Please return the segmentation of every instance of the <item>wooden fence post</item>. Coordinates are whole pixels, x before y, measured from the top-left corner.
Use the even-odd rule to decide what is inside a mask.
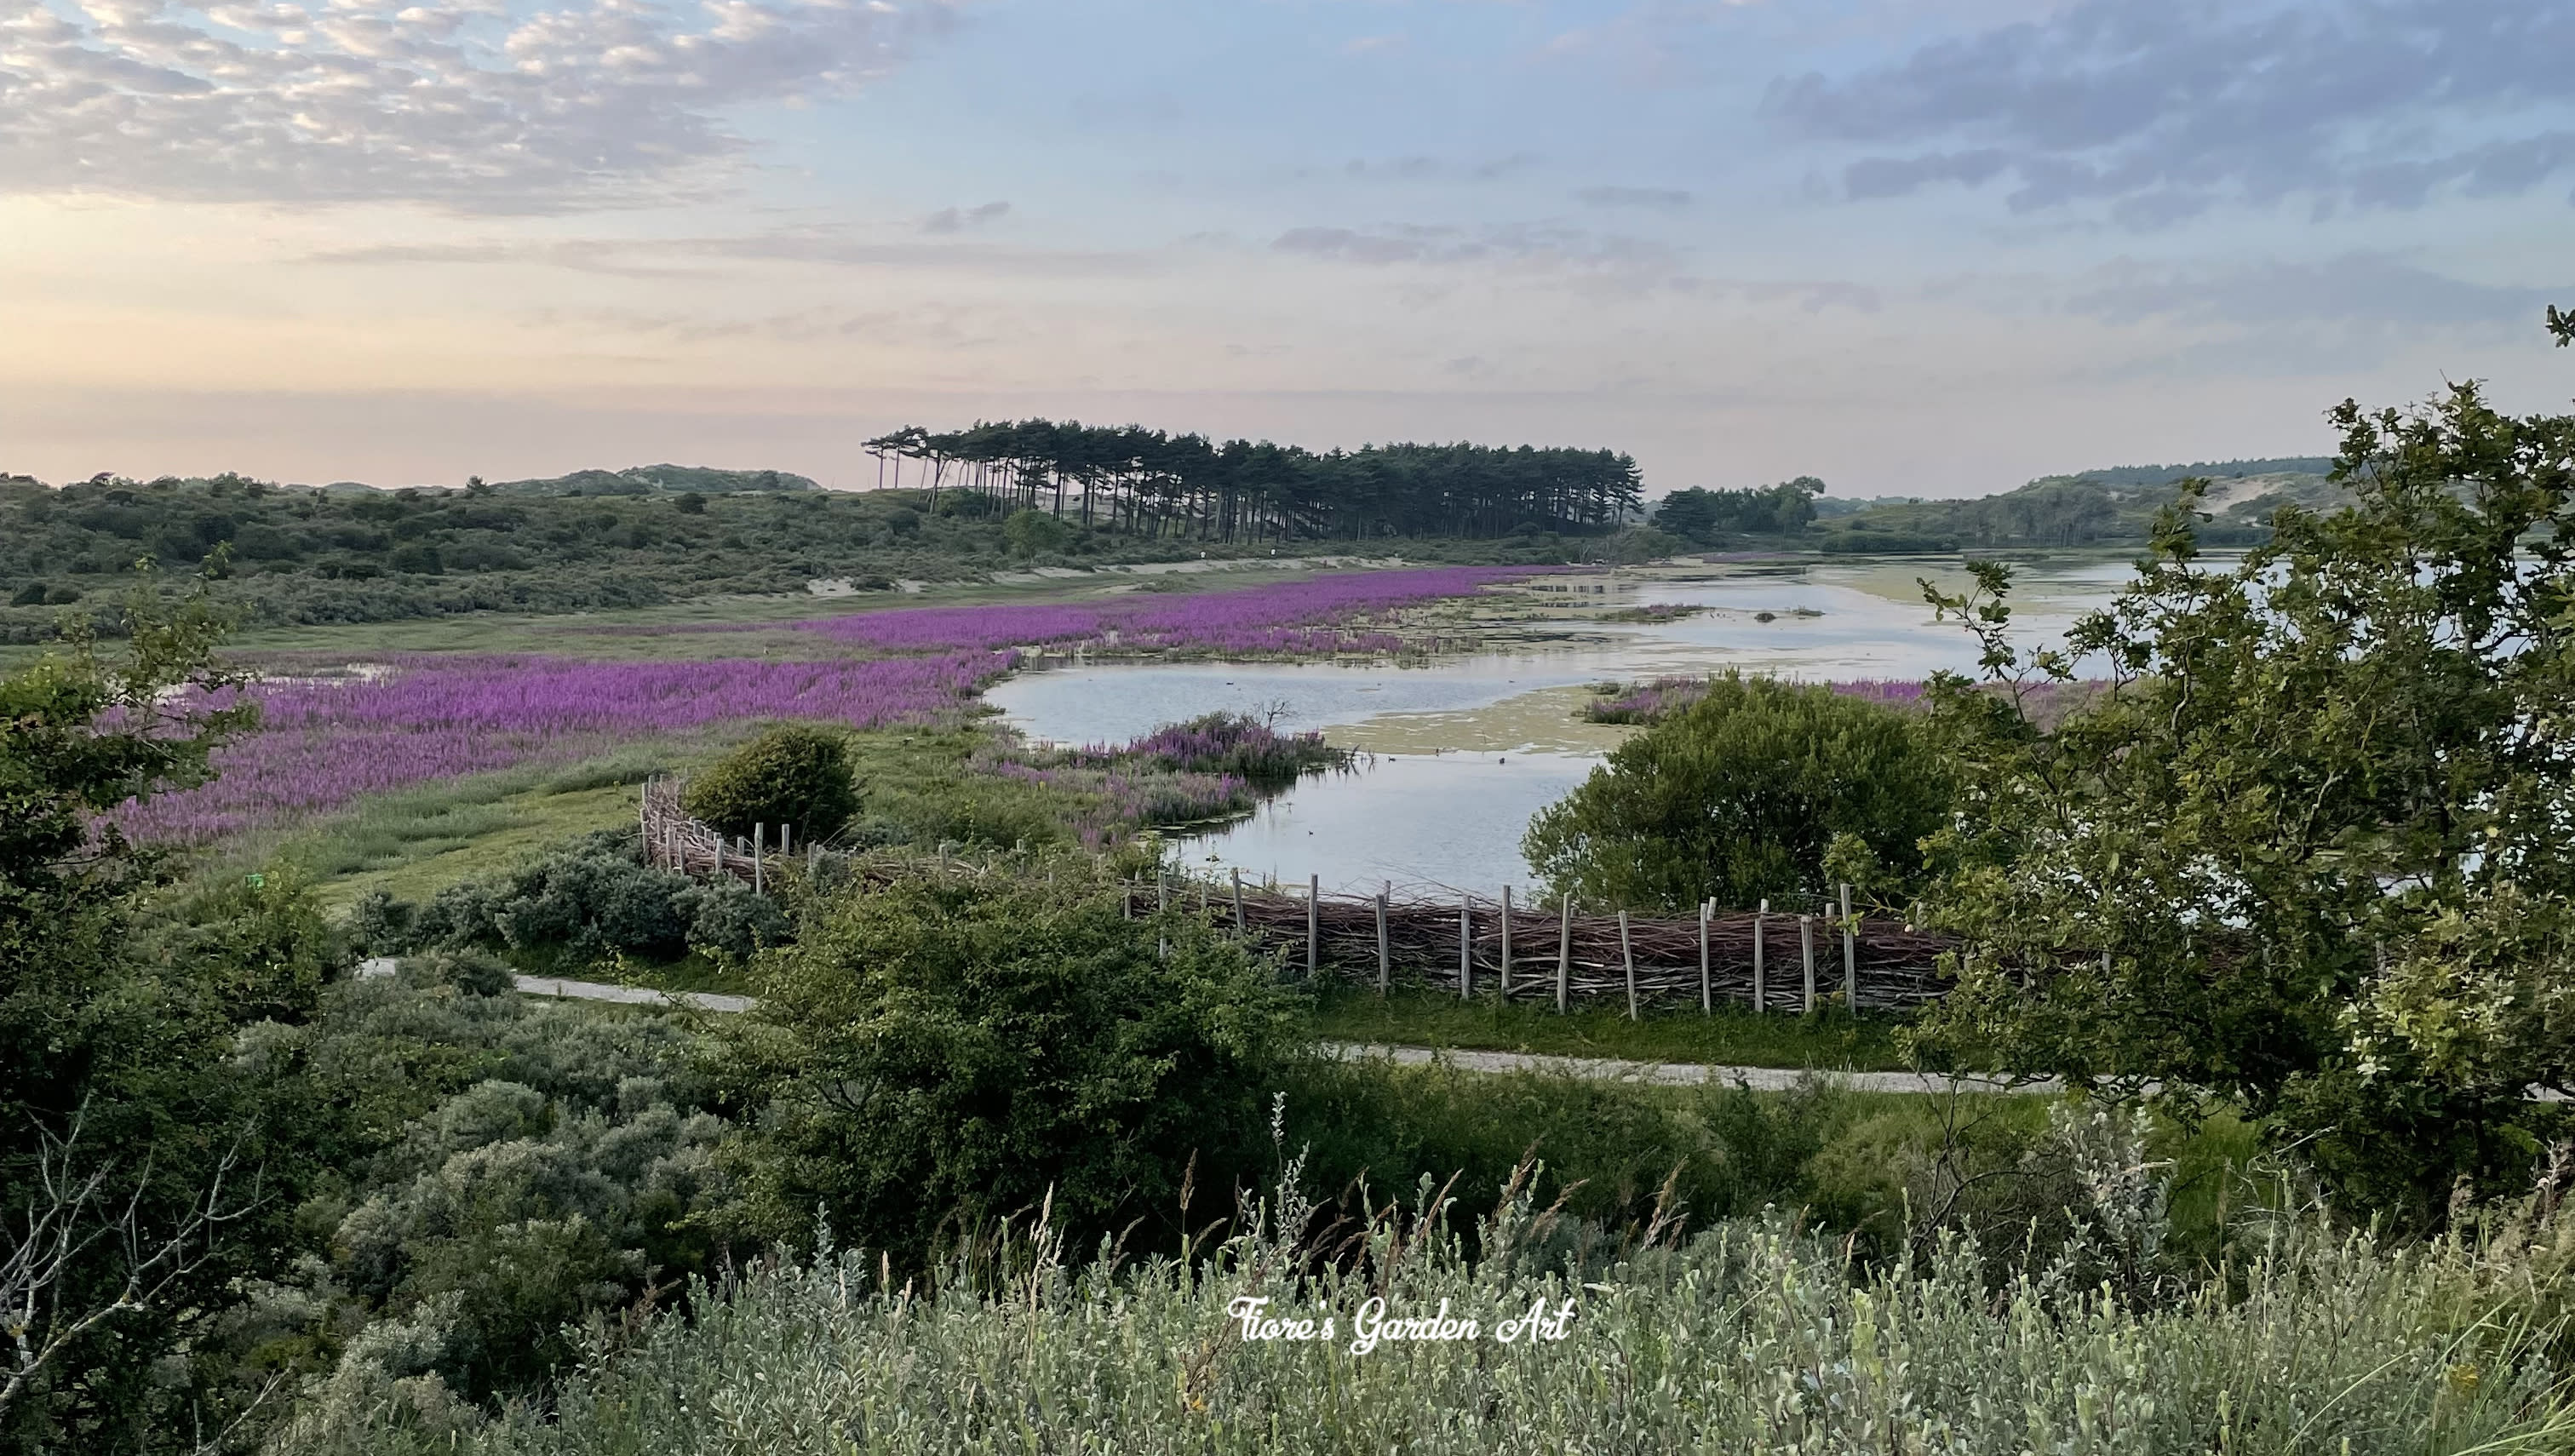
[[[778,853],[782,859],[788,858],[792,853],[791,841],[792,837],[792,824],[782,823],[778,844]]]
[[[1507,884],[1503,887],[1501,898],[1499,987],[1498,996],[1506,1004],[1510,992],[1512,896],[1511,888]]]
[[[1631,1021],[1639,1019],[1635,970],[1629,933],[1629,912],[1622,908],[1618,913],[1618,919],[1622,960],[1624,966],[1627,1006]]]
[[[809,841],[808,852],[808,880],[819,878],[823,849],[820,841]]]
[[[1235,925],[1239,935],[1247,930],[1241,871],[1238,865],[1232,869],[1232,899]]]
[[[1567,1010],[1571,934],[1572,898],[1567,894],[1561,898],[1562,911],[1559,945],[1559,953],[1555,984],[1555,999],[1557,1012],[1563,1015]]]
[[[1765,960],[1767,899],[1759,900],[1755,916],[1752,981],[1752,1009],[1757,1015],[1765,1010]]]
[[[1158,864],[1157,881],[1157,914],[1168,912],[1169,906],[1169,893],[1168,870]]]
[[[715,837],[714,864],[711,878],[721,878],[725,871],[724,858],[725,849],[724,836],[720,831]]]
[[[1712,1014],[1712,998],[1710,956],[1710,900],[1702,899],[1699,903],[1699,961],[1702,1014]]]
[[[1134,919],[1134,889],[1132,877],[1122,881],[1122,918],[1130,920]]]
[[[1460,912],[1458,986],[1461,999],[1471,998],[1471,896],[1461,895]]]
[[[1307,924],[1306,969],[1310,980],[1316,973],[1318,966],[1319,938],[1319,874],[1309,874],[1309,891],[1307,903]]]
[[[1816,985],[1812,914],[1800,911],[1799,920],[1803,965],[1803,981],[1804,1013],[1811,1016],[1815,1009]]]
[[[1390,986],[1390,951],[1387,918],[1388,914],[1388,894],[1381,890],[1374,900],[1377,949],[1377,987],[1381,998],[1388,993]]]
[[[1843,986],[1846,1009],[1854,1013],[1857,1009],[1857,990],[1855,948],[1855,924],[1851,911],[1850,886],[1846,881],[1839,885],[1839,899],[1843,928]]]

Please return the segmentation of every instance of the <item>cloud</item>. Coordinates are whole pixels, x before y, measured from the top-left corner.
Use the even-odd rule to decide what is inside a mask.
[[[1006,201],[998,201],[962,210],[952,206],[932,214],[924,220],[920,231],[932,234],[953,234],[981,227],[1008,214],[1011,205]]]
[[[1152,253],[1035,249],[966,242],[883,241],[850,228],[817,226],[743,234],[655,239],[594,238],[547,241],[485,241],[438,244],[393,244],[321,251],[307,255],[302,262],[345,266],[462,265],[527,265],[646,277],[668,277],[707,272],[713,262],[726,261],[908,269],[991,276],[1088,278],[1147,275],[1166,271],[1169,261]],[[964,213],[997,216],[1004,204],[990,204]]]
[[[1793,135],[1859,150],[1841,177],[1851,198],[1895,197],[1935,185],[2004,183],[2016,211],[2096,203],[2116,222],[2135,228],[2163,227],[2221,205],[2305,198],[2317,207],[2419,208],[2447,189],[2485,195],[2526,192],[2575,166],[2575,7],[2558,0],[2078,0],[2048,15],[1922,46],[1896,63],[1834,78],[1814,72],[1772,83],[1763,110]]]
[[[1676,283],[1677,257],[1670,247],[1645,240],[1551,225],[1507,224],[1468,229],[1442,225],[1382,225],[1368,230],[1321,226],[1290,228],[1270,245],[1275,252],[1324,261],[1370,267],[1497,265],[1521,270],[1620,276],[1628,282]]]
[[[1401,49],[1405,46],[1407,38],[1402,32],[1358,37],[1347,42],[1340,48],[1344,54],[1353,55],[1388,52]]]
[[[1574,195],[1576,200],[1590,206],[1601,208],[1646,208],[1677,211],[1693,202],[1693,194],[1684,190],[1609,186],[1596,186],[1578,190]]]
[[[2121,263],[2107,268],[2065,300],[2067,312],[2121,326],[2162,319],[2189,325],[2222,325],[2250,329],[2298,325],[2329,325],[2418,334],[2424,331],[2490,328],[2534,330],[2545,305],[2564,295],[2560,289],[2484,285],[2437,274],[2384,255],[2359,253],[2317,263],[2270,263],[2224,268],[2179,268]]]
[[[410,200],[467,212],[526,215],[657,200],[705,189],[749,145],[721,120],[731,107],[832,97],[856,90],[952,23],[952,0],[578,0],[514,19],[497,0],[340,0],[192,5],[163,0],[88,0],[76,11],[35,0],[0,0],[0,194],[84,193],[185,200],[303,203]]]
[[[1353,179],[1412,182],[1443,181],[1488,182],[1502,180],[1534,166],[1539,159],[1532,153],[1518,152],[1480,161],[1455,161],[1420,154],[1384,159],[1351,159],[1342,166],[1343,174]]]

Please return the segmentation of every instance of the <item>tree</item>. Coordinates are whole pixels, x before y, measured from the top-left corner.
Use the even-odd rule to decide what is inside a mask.
[[[1141,1215],[1169,1219],[1191,1166],[1223,1205],[1226,1174],[1263,1145],[1262,1118],[1278,1068],[1299,1034],[1291,996],[1244,943],[1188,912],[1127,918],[1116,894],[1063,882],[918,867],[819,907],[793,947],[773,952],[761,975],[759,1008],[730,1028],[725,1069],[752,1131],[744,1166],[756,1210],[774,1236],[802,1241],[813,1233],[818,1203],[835,1236],[917,1259],[930,1255],[951,1218],[977,1225],[1049,1202],[1058,1227],[1096,1236]]]
[[[1072,528],[1059,517],[1037,509],[1021,509],[1003,523],[1003,539],[1013,553],[1024,558],[1062,551],[1072,541]]]
[[[308,900],[288,881],[239,884],[164,913],[146,905],[168,864],[118,831],[112,813],[125,800],[205,780],[215,746],[253,721],[237,678],[211,656],[222,627],[202,589],[165,612],[147,579],[126,606],[127,650],[109,662],[86,639],[0,681],[0,1302],[7,1306],[0,1376],[0,1450],[149,1450],[188,1444],[175,1417],[192,1407],[219,1429],[239,1393],[192,1359],[242,1297],[243,1282],[279,1271],[298,1245],[291,1223],[299,1187],[322,1165],[312,1141],[335,1113],[327,1103],[295,1097],[294,1077],[239,1062],[234,1037],[249,1023],[308,1015],[326,973],[326,935]]]
[[[1750,907],[1766,897],[1791,905],[1819,903],[1837,877],[1885,898],[1906,894],[1921,878],[1919,841],[1941,828],[1953,790],[1947,773],[1916,721],[1903,712],[1828,690],[1730,674],[1711,680],[1706,695],[1625,742],[1569,796],[1538,813],[1526,833],[1523,851],[1554,891],[1595,903],[1679,913],[1712,896],[1727,907]]]
[[[1697,487],[1676,491],[1664,497],[1652,521],[1656,528],[1707,546],[1730,534],[1794,535],[1814,520],[1813,499],[1825,492],[1825,484],[1815,477],[1803,476],[1767,488],[1712,491]]]
[[[846,823],[859,804],[844,740],[839,733],[817,726],[792,724],[768,729],[689,782],[682,797],[686,811],[732,835],[747,835],[763,824],[772,831],[792,826],[798,839],[819,841]]]
[[[2007,569],[1980,563],[1970,592],[1925,596],[1983,639],[1986,691],[1946,676],[1932,687],[1933,720],[1959,760],[1959,820],[1940,846],[1959,866],[1930,900],[1938,924],[1962,936],[1956,986],[1932,1022],[1932,1042],[1994,1051],[2018,1071],[2056,1073],[2081,1086],[2234,1100],[2309,1154],[2360,1205],[2420,1221],[2438,1218],[2454,1180],[2511,1188],[2559,1121],[2524,1089],[2575,1087],[2575,861],[2566,848],[2575,819],[2575,572],[2570,572],[2575,417],[2503,418],[2471,383],[2412,413],[2334,410],[2344,443],[2333,475],[2353,499],[2335,512],[2280,511],[2272,539],[2231,566],[2201,564],[2194,535],[2201,482],[2163,513],[2136,578],[2107,609],[2079,621],[2062,652],[2021,653],[2008,642]]]

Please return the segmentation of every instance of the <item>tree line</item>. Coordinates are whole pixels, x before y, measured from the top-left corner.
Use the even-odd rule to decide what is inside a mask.
[[[1579,534],[1614,529],[1640,512],[1642,477],[1631,456],[1607,450],[1396,443],[1329,452],[1238,439],[1220,443],[1198,434],[1173,435],[1139,426],[1103,427],[1036,419],[976,425],[944,434],[913,425],[868,441],[864,449],[878,461],[880,487],[902,487],[909,465],[915,488],[972,494],[1002,512],[1034,510],[1101,528],[1155,538],[1239,543],[1426,537],[1489,539],[1518,534]]]

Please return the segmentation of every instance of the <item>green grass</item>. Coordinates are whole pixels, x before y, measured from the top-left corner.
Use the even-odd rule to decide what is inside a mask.
[[[1723,1006],[1709,1014],[1665,1008],[1631,1022],[1620,1007],[1578,1006],[1560,1016],[1550,1007],[1514,1001],[1506,1005],[1489,993],[1469,1000],[1424,989],[1398,989],[1383,998],[1370,989],[1334,985],[1316,997],[1314,1031],[1321,1038],[1561,1055],[1825,1070],[1885,1070],[1905,1067],[1894,1036],[1904,1019],[1890,1016],[1754,1014],[1739,1006]]]
[[[633,822],[637,809],[637,785],[652,774],[686,767],[718,750],[714,741],[693,738],[627,745],[599,757],[568,765],[528,765],[431,784],[372,799],[298,830],[244,837],[209,853],[206,873],[222,876],[265,865],[290,866],[314,883],[326,909],[340,912],[370,890],[381,889],[399,899],[424,901],[455,881],[511,868],[564,839]]]
[[[1408,1188],[1421,1173],[1446,1181],[1466,1206],[1484,1206],[1524,1153],[1534,1152],[1546,1165],[1537,1190],[1542,1201],[1567,1192],[1569,1211],[1611,1227],[1644,1221],[1667,1177],[1694,1227],[1776,1206],[1880,1253],[1891,1253],[1946,1169],[1974,1179],[1964,1206],[1988,1225],[2018,1229],[2056,1217],[2074,1185],[2043,1155],[2052,1112],[2066,1097],[1963,1092],[1934,1095],[1864,1092],[1818,1080],[1790,1092],[1765,1092],[1724,1084],[1670,1086],[1584,1079],[1557,1072],[1486,1073],[1453,1067],[1313,1058],[1292,1069],[1285,1085],[1288,1146],[1306,1148],[1314,1189],[1328,1197],[1361,1176],[1381,1192]],[[2145,1148],[2171,1186],[2170,1224],[2175,1254],[2190,1262],[2215,1259],[2228,1221],[2255,1203],[2275,1204],[2281,1190],[2247,1181],[2260,1146],[2253,1126],[2223,1111],[2191,1125],[2157,1114],[2149,1121]]]

